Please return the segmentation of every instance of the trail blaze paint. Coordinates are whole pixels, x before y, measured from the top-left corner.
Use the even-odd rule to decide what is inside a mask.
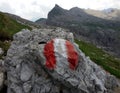
[[[59,57],[58,59],[59,55],[58,57],[55,52],[58,52],[59,53],[66,58],[67,58],[67,61],[69,65],[70,69],[74,70],[78,64],[78,52],[77,54],[76,50],[71,42],[68,41],[63,39],[54,39],[50,41],[45,45],[44,50],[44,55],[46,59],[46,61],[45,66],[49,69],[54,69],[56,67],[57,63],[59,60],[58,61]]]
[[[49,69],[53,69],[55,67],[56,63],[56,59],[54,53],[55,55],[54,50],[54,44],[53,46],[54,41],[53,40],[49,42],[45,45],[44,50],[44,54],[46,58],[46,65]]]
[[[66,41],[66,46],[68,58],[67,57],[69,64],[70,68],[74,70],[76,67],[78,63],[78,54],[74,48],[74,46],[68,41]]]

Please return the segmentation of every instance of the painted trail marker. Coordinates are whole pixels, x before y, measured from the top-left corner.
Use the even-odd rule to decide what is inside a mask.
[[[58,38],[54,39],[48,42],[44,47],[44,55],[46,59],[46,61],[45,66],[49,69],[53,69],[59,66],[57,66],[58,65],[62,65],[63,61],[65,62],[63,63],[67,65],[71,68],[70,69],[74,70],[78,64],[78,54],[75,48],[74,49],[74,45],[70,42],[66,40],[62,39],[56,39]],[[62,60],[61,58],[62,56]],[[64,57],[64,60],[63,59]]]

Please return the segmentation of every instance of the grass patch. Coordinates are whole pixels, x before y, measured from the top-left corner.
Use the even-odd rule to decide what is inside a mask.
[[[27,28],[27,29],[31,30],[31,27],[27,26],[23,24],[18,23],[16,20],[14,20],[7,15],[1,12],[0,13],[0,48],[2,48],[4,52],[4,54],[0,55],[0,59],[2,59],[4,55],[5,57],[7,53],[7,51],[9,48],[10,44],[9,40],[12,40],[13,35],[18,32],[22,30],[23,29]],[[5,42],[6,39],[8,42]]]
[[[7,40],[12,39],[13,34],[14,34],[20,31],[21,29],[25,28],[32,29],[30,27],[19,23],[15,20],[11,19],[10,17],[5,14],[0,12],[0,40]]]
[[[94,60],[94,62],[102,67],[107,71],[119,78],[120,78],[120,59],[117,58],[105,52],[101,49],[98,48],[94,45],[90,43],[88,43],[81,41],[75,40],[75,41],[79,46],[80,49],[84,52],[87,57],[88,55],[93,62]]]

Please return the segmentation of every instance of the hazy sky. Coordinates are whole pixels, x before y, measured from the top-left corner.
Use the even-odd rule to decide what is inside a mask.
[[[93,9],[100,10],[108,8],[119,8],[120,10],[120,0],[0,0],[0,11],[7,12],[18,15],[26,19],[28,19],[34,21],[37,19],[42,18],[47,18],[47,15],[50,10],[56,5],[54,4],[57,4],[66,9],[69,9],[73,7],[85,8],[86,9],[88,8]]]

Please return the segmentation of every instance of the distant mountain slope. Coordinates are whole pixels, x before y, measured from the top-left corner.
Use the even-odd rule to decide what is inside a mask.
[[[120,21],[120,10],[119,9],[111,8],[107,8],[109,9],[100,10],[102,11],[98,10],[86,9],[84,9],[84,13],[85,12],[91,15],[101,18],[105,19],[112,20]]]
[[[120,57],[120,26],[120,22],[118,21],[108,20],[96,17],[92,15],[85,12],[84,10],[77,7],[75,7],[69,10],[66,10],[57,5],[49,12],[48,16],[47,21],[46,20],[47,25],[58,26],[63,27],[69,29],[70,29],[70,31],[74,33],[74,34],[77,39],[82,39],[91,42],[96,45],[105,49],[106,50],[111,52],[119,56]]]
[[[76,22],[81,23],[90,23],[95,22],[96,24],[100,24],[101,26],[105,26],[104,25],[108,27],[109,25],[109,28],[113,28],[114,27],[113,25],[114,23],[116,27],[119,27],[119,25],[117,25],[118,23],[112,21],[99,18],[92,15],[91,16],[92,12],[91,14],[85,12],[88,10],[84,10],[77,7],[75,7],[69,10],[66,10],[57,5],[48,13],[48,17],[47,21],[49,24],[50,20],[52,23],[52,21],[54,22],[55,20],[58,21],[58,25],[63,23],[63,25],[65,21],[66,23],[68,22],[72,22],[73,25],[74,23],[74,25],[78,23]],[[93,11],[95,10],[90,10]],[[69,25],[70,23],[68,23],[68,24]]]
[[[4,13],[0,12],[0,40],[4,40],[2,41],[12,39],[12,35],[24,28],[32,29],[31,28],[31,27],[25,25],[18,22],[10,17]]]
[[[35,22],[39,24],[45,24],[46,23],[46,19],[45,18],[41,18],[36,21]]]
[[[14,20],[15,20],[20,23],[26,25],[27,25],[34,28],[35,27],[39,28],[40,26],[40,25],[36,23],[29,20],[27,20],[23,18],[22,18],[19,16],[13,14],[7,13],[5,13],[5,14]]]

